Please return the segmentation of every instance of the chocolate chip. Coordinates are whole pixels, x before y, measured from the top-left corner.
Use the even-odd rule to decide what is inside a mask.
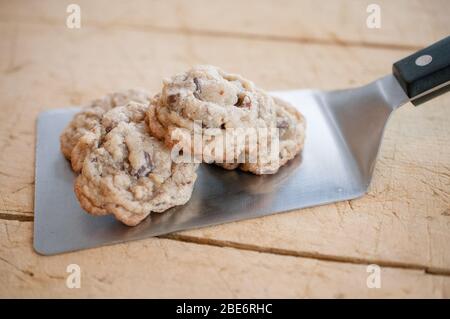
[[[240,95],[238,98],[238,100],[235,105],[236,106],[238,107],[249,108],[252,106],[252,102],[249,96],[245,95]]]
[[[220,128],[223,129],[227,128],[226,127],[224,122],[223,124],[221,124]]]
[[[135,175],[136,178],[139,178],[145,176],[146,166],[144,166],[144,165],[140,167],[137,171]]]
[[[283,119],[284,120],[277,121],[277,128],[283,129],[288,128],[289,128],[289,123],[288,121]]]
[[[196,91],[199,93],[201,93],[201,88],[198,78],[195,77],[193,80],[194,83],[196,87]]]
[[[112,126],[109,126],[105,127],[105,132],[108,133],[112,130]]]
[[[104,144],[105,140],[105,136],[104,135],[102,136],[101,137],[98,142],[98,147],[100,147]]]
[[[178,92],[177,94],[173,94],[168,96],[167,98],[167,102],[170,106],[171,105],[175,104],[178,100],[180,95],[179,94]]]
[[[150,163],[148,164],[153,166],[152,160],[150,154],[144,151],[144,157],[147,163]]]
[[[202,89],[201,91],[201,86],[199,82],[198,78],[195,77],[193,80],[194,83],[196,87],[196,89],[193,94],[197,99],[201,100],[200,93],[201,95]]]
[[[140,167],[136,172],[134,175],[136,178],[140,178],[144,176],[148,176],[148,174],[150,174],[154,168],[154,166],[153,162],[149,153],[145,152],[144,151],[145,164]]]

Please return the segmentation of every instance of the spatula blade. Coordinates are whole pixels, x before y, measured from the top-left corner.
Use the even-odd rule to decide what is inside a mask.
[[[343,144],[333,121],[319,103],[317,91],[290,91],[272,93],[292,103],[304,114],[307,122],[306,141],[303,153],[290,162],[275,175],[258,176],[238,171],[227,171],[212,165],[201,165],[197,182],[191,200],[184,206],[174,208],[161,214],[153,214],[137,227],[126,227],[111,216],[92,216],[83,211],[76,200],[73,190],[74,175],[59,149],[59,136],[78,109],[61,109],[44,112],[39,116],[37,124],[34,247],[40,254],[49,255],[156,236],[173,232],[242,220],[318,205],[355,198],[364,194],[368,186],[363,182],[353,156]]]

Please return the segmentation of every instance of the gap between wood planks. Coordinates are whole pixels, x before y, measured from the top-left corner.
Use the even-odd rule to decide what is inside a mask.
[[[287,256],[321,260],[330,262],[347,263],[359,265],[366,265],[375,264],[381,267],[385,267],[412,270],[420,270],[429,275],[450,276],[450,270],[438,268],[428,267],[416,264],[382,260],[368,259],[353,257],[320,254],[316,252],[305,252],[286,249],[260,246],[250,244],[219,240],[207,238],[203,238],[175,233],[156,237],[160,238],[169,239],[190,243],[220,247],[225,248],[232,248],[256,252]]]
[[[179,241],[187,243],[212,246],[223,248],[231,248],[255,252],[286,256],[305,258],[331,262],[346,263],[361,265],[377,264],[381,267],[386,267],[399,269],[423,271],[425,274],[443,276],[450,276],[450,269],[435,268],[417,264],[400,262],[353,257],[333,255],[327,255],[315,252],[296,251],[287,249],[259,246],[251,244],[241,243],[231,241],[219,240],[208,238],[203,238],[182,234],[174,233],[155,237],[159,238]],[[27,215],[21,214],[10,214],[0,213],[0,219],[17,221],[22,222],[34,222],[34,216]]]
[[[117,22],[109,23],[103,23],[95,21],[90,21],[88,27],[120,29],[129,29],[144,32],[148,32],[172,34],[179,34],[187,36],[191,35],[209,37],[235,38],[240,39],[260,41],[285,42],[322,45],[332,45],[344,47],[359,47],[377,49],[402,50],[418,51],[424,47],[418,45],[399,44],[387,43],[381,43],[366,41],[345,40],[337,38],[325,38],[321,39],[317,38],[274,35],[268,35],[240,32],[236,32],[213,30],[206,30],[183,27],[166,27],[150,25]],[[10,17],[5,17],[0,15],[0,17],[4,22],[28,24],[39,24],[55,26],[60,26],[62,22],[60,20],[49,18],[29,18],[19,21],[11,21]]]
[[[23,215],[27,213],[33,214],[32,213],[34,212],[24,212],[8,211],[14,214],[4,213],[5,212],[9,212],[4,210],[0,214],[0,220],[8,220],[24,222],[30,222],[34,221],[34,216],[30,215]]]

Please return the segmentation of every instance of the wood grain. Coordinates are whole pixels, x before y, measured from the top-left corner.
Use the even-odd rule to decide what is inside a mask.
[[[450,24],[448,17],[450,10],[450,3],[446,0],[398,0],[394,1],[384,0],[375,1],[381,8],[381,29],[369,29],[366,24],[368,5],[375,2],[370,0],[317,1],[313,0],[219,0],[215,1],[199,0],[153,1],[141,0],[129,2],[117,0],[102,0],[98,1],[80,0],[75,3],[80,5],[83,17],[83,25],[88,26],[98,25],[110,28],[144,28],[155,31],[185,33],[204,33],[220,37],[241,36],[249,38],[259,38],[334,44],[399,48],[424,46],[448,35]],[[66,17],[66,6],[74,1],[37,1],[22,0],[2,3],[0,17],[16,21],[37,22],[64,24]]]
[[[335,22],[328,11],[324,14],[336,26],[341,25],[351,37],[339,45],[322,35],[328,32],[326,24],[310,35],[317,41],[294,41],[277,37],[251,19],[248,30],[258,30],[269,37],[246,37],[242,31],[246,17],[232,24],[237,28],[225,37],[206,13],[201,26],[157,25],[162,19],[151,19],[152,28],[145,24],[149,17],[161,16],[161,11],[146,12],[144,4],[136,2],[136,6],[122,12],[120,3],[116,3],[101,16],[97,4],[92,4],[94,16],[86,15],[89,22],[79,30],[70,30],[54,14],[61,4],[54,2],[1,2],[0,19],[0,186],[0,221],[3,231],[2,249],[0,253],[0,296],[175,296],[192,297],[209,296],[284,297],[320,296],[341,297],[411,296],[449,297],[448,276],[450,272],[450,129],[448,125],[450,96],[443,96],[419,108],[408,105],[397,111],[389,122],[369,194],[361,199],[171,235],[170,239],[153,239],[48,258],[36,256],[31,247],[33,210],[35,121],[38,113],[46,109],[82,104],[107,92],[139,86],[155,92],[160,89],[161,79],[198,63],[216,64],[227,70],[243,74],[268,90],[307,88],[333,89],[361,85],[390,72],[392,62],[411,53],[412,48],[433,41],[433,36],[443,32],[440,18],[430,19],[430,12],[438,12],[442,2],[432,2],[424,15],[422,5],[412,1],[409,17],[432,20],[429,34],[424,27],[416,36],[400,20],[396,26],[403,44],[393,47],[387,38],[374,38],[367,34],[355,32],[348,24]],[[354,284],[356,271],[366,278],[365,265],[375,262],[389,271],[389,289],[374,291]],[[75,258],[89,272],[86,290],[68,291],[62,283],[66,264]],[[134,250],[134,256],[123,265],[113,265],[111,273],[119,278],[105,284],[94,277],[103,278],[114,260],[126,259],[128,249]],[[178,2],[157,2],[156,9],[183,6],[181,13],[191,23],[196,13]],[[219,284],[217,274],[211,285],[201,274],[223,268],[225,279]],[[163,260],[164,251],[184,261],[175,266]],[[165,287],[161,277],[181,281]],[[142,268],[145,263],[155,266],[149,274]],[[383,45],[353,44],[362,40]],[[278,30],[279,22],[273,22],[273,30]],[[205,4],[202,8],[207,12],[213,10]],[[285,272],[277,285],[276,277]],[[90,4],[82,2],[82,7],[91,8]],[[298,289],[288,284],[293,279]],[[308,2],[299,2],[299,10]],[[200,286],[191,287],[198,279]],[[275,9],[274,16],[283,16]],[[133,284],[140,288],[132,292]],[[28,19],[29,10],[35,13]],[[190,278],[190,269],[196,270]],[[139,255],[140,250],[150,252]]]
[[[156,238],[51,257],[44,257],[37,255],[32,251],[31,244],[32,223],[0,220],[0,297],[51,297],[68,298],[85,297],[194,298],[305,298],[323,297],[334,298],[402,297],[406,298],[423,297],[448,298],[450,294],[450,277],[429,275],[417,270],[403,270],[386,267],[381,269],[381,288],[368,288],[366,282],[369,274],[365,265],[355,265],[253,252],[229,248],[221,248]],[[67,289],[66,282],[68,275],[66,271],[68,264],[77,264],[81,269],[81,288]]]

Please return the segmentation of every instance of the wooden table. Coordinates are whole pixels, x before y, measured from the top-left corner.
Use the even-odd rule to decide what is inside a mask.
[[[450,297],[450,94],[417,108],[407,105],[398,110],[389,122],[369,193],[360,199],[256,219],[144,240],[50,257],[39,256],[32,249],[35,121],[39,112],[53,108],[82,104],[107,92],[139,86],[157,92],[161,86],[161,79],[200,63],[217,65],[228,71],[242,74],[267,90],[306,88],[330,89],[361,85],[390,72],[393,62],[447,35],[450,30],[450,4],[447,0],[421,1],[404,0],[392,1],[378,0],[381,10],[381,29],[368,29],[366,23],[368,1],[229,1],[77,1],[81,8],[81,29],[66,28],[66,6],[75,1],[0,1],[0,210],[0,297],[339,297]],[[66,288],[66,266],[78,263],[82,272],[80,289]],[[381,266],[381,289],[370,289],[366,284],[369,263]]]

